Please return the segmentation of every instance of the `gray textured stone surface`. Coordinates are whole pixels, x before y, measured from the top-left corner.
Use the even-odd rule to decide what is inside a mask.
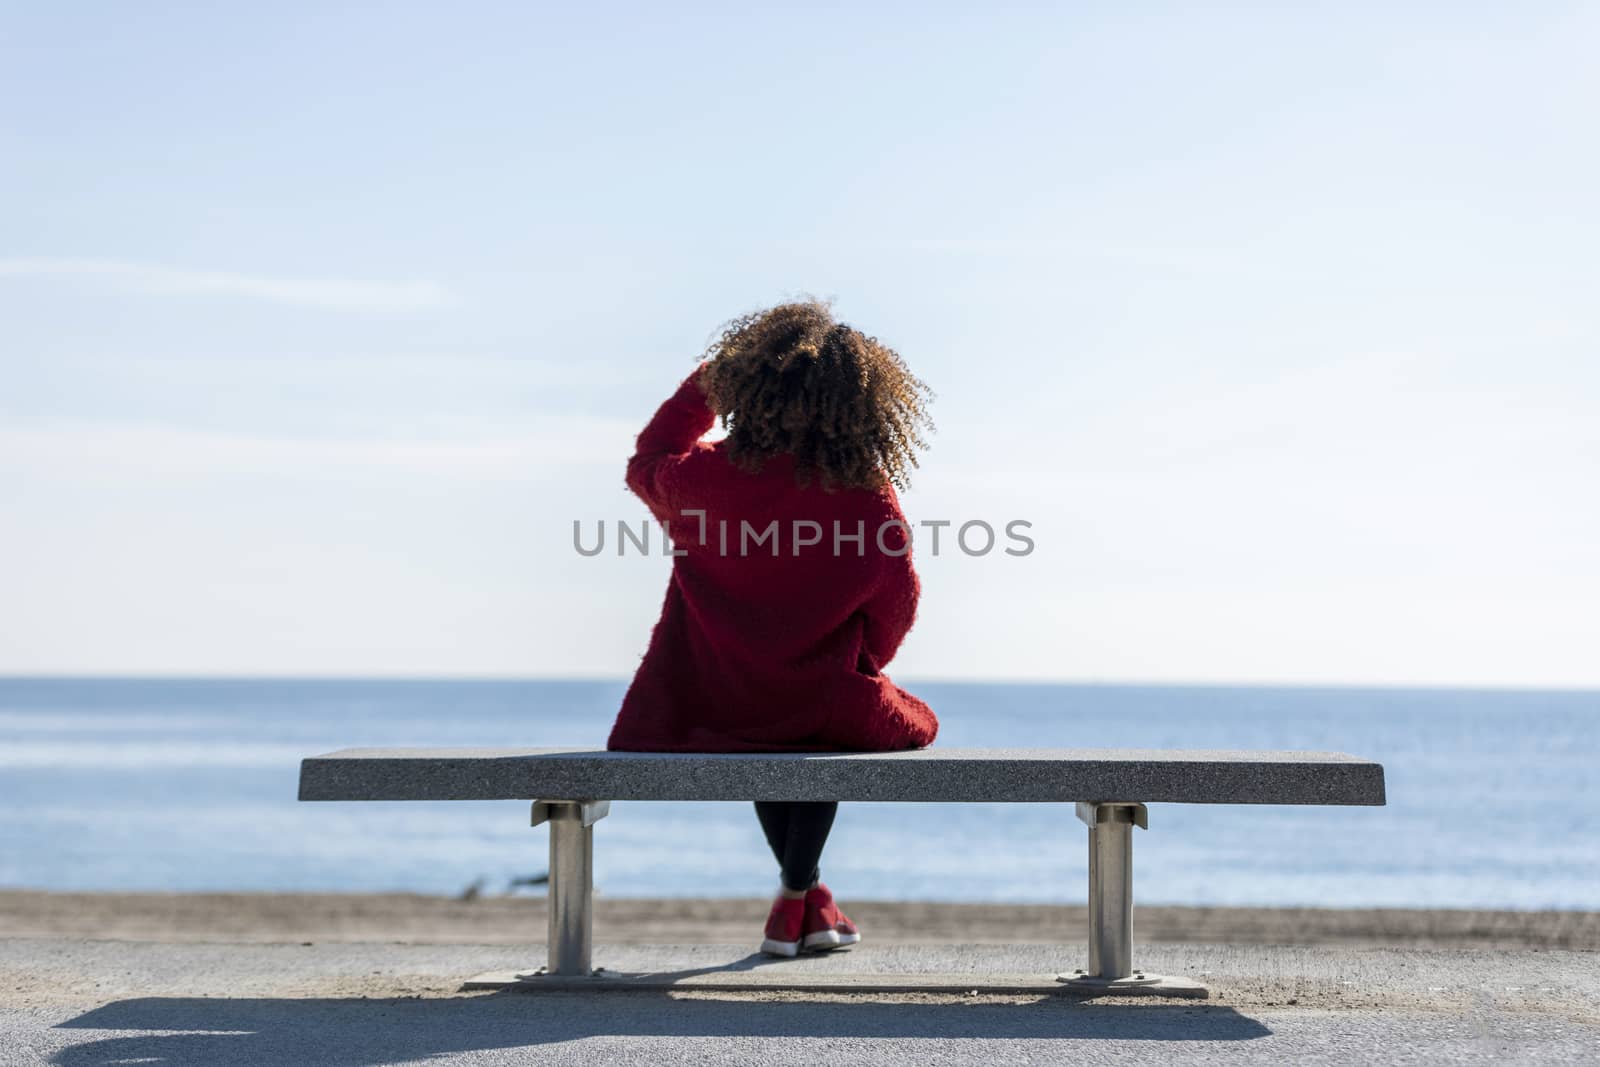
[[[1235,1065],[1593,1064],[1600,1042],[1600,971],[1591,952],[1350,949],[1328,946],[1145,946],[1140,961],[1165,973],[1195,975],[1213,986],[1213,1002],[1107,1002],[1064,997],[847,996],[635,993],[627,995],[457,993],[463,977],[485,967],[511,969],[543,956],[541,946],[197,944],[0,940],[0,1065],[86,1067],[139,1063],[184,1067],[370,1067],[394,1063],[486,1067],[685,1063],[705,1067],[874,1064],[889,1067],[1032,1064]],[[746,945],[607,946],[602,963],[632,971],[710,972],[728,968],[949,975],[1046,974],[1074,964],[1079,950],[1062,945],[873,947],[797,961],[750,960]]]
[[[1123,800],[1148,802],[1347,805],[1382,805],[1385,797],[1382,765],[1337,752],[1087,749],[931,749],[891,753],[724,754],[621,753],[590,749],[393,748],[349,749],[308,758],[301,763],[301,800],[472,800],[505,799],[918,801],[923,802],[1055,802]]]

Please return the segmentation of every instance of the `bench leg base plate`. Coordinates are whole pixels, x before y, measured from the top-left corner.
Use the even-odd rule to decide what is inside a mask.
[[[1203,984],[1186,978],[1137,972],[1126,977],[1111,979],[1078,971],[1058,975],[1056,980],[1066,989],[1076,993],[1094,996],[1148,996],[1204,999],[1208,997],[1208,990]]]

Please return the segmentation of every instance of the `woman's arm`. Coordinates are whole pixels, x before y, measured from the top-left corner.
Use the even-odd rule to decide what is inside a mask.
[[[920,583],[912,564],[910,548],[909,528],[896,502],[892,502],[892,512],[882,522],[896,522],[903,525],[883,527],[880,538],[870,532],[867,551],[876,555],[877,571],[871,592],[860,610],[865,618],[864,647],[878,668],[884,667],[894,656],[914,622],[920,595]]]
[[[650,422],[638,436],[635,452],[627,464],[627,483],[659,519],[672,519],[676,476],[684,460],[701,436],[713,427],[715,418],[698,383],[700,368],[696,369],[680,386],[674,395],[661,405]]]

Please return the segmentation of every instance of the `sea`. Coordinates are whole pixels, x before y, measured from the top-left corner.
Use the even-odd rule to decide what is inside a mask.
[[[353,746],[602,746],[625,686],[621,681],[434,681],[0,678],[0,886],[62,890],[406,891],[433,894],[542,892],[548,841],[523,802],[301,803],[296,800],[298,763],[305,756]],[[1156,747],[1337,750],[1378,760],[1387,768],[1388,805],[1384,809],[1154,804],[1134,846],[1136,899],[1145,904],[1543,909],[1600,909],[1600,692],[905,682],[940,713],[940,746]],[[1086,893],[1086,833],[1068,804],[861,804],[843,804],[823,862],[824,876],[842,899],[1075,902]],[[618,802],[595,830],[596,891],[618,897],[750,897],[771,893],[777,874],[749,804]]]

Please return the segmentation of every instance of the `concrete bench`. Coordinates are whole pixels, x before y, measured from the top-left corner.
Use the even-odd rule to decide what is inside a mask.
[[[1132,827],[1146,828],[1149,803],[1324,805],[1384,805],[1383,766],[1345,754],[1324,752],[1090,749],[934,749],[890,753],[718,754],[651,754],[560,748],[347,749],[303,760],[298,797],[305,801],[531,800],[533,825],[551,825],[547,975],[588,977],[591,971],[593,825],[607,814],[611,800],[1071,803],[1089,831],[1088,966],[1059,980],[1087,991],[1205,994],[1196,983],[1135,971],[1131,960]]]

